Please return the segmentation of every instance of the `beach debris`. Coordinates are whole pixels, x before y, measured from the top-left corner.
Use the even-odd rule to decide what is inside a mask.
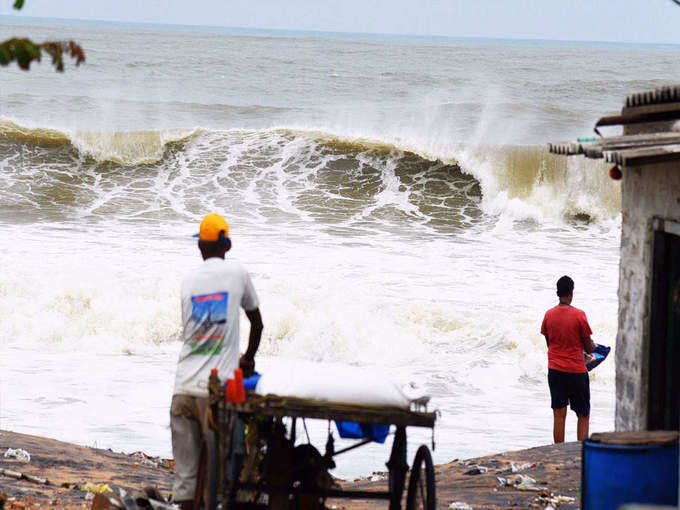
[[[127,455],[139,460],[133,463],[137,467],[140,465],[154,467],[165,467],[170,469],[174,469],[174,461],[171,459],[165,459],[158,457],[154,457],[147,454],[141,451],[137,451]]]
[[[464,473],[466,475],[474,475],[483,474],[488,472],[488,468],[484,466],[478,465],[474,465],[472,468]]]
[[[538,486],[536,480],[526,475],[520,474],[514,474],[516,475],[511,475],[506,478],[500,477],[496,477],[500,484],[500,485],[514,488],[518,490],[527,491],[534,491],[538,492],[547,489],[544,487]]]
[[[506,466],[495,471],[498,474],[512,473],[516,473],[537,467],[539,464],[539,462],[534,462],[516,463],[512,460],[509,465]]]
[[[87,492],[95,494],[99,493],[103,493],[114,492],[109,485],[104,483],[96,484],[90,482],[86,482],[88,483],[82,484],[78,487],[80,491]]]
[[[24,472],[23,477],[23,479],[42,485],[49,485],[49,481],[45,478],[38,477],[33,475],[25,474]]]
[[[577,500],[573,497],[565,496],[557,494],[552,493],[546,490],[541,490],[537,496],[534,501],[538,504],[543,508],[553,508],[558,507],[562,504],[572,504]]]
[[[2,457],[6,458],[14,458],[18,460],[23,461],[30,462],[30,454],[26,450],[18,448],[17,449],[10,448],[9,447]]]
[[[128,491],[122,488],[117,488],[119,496],[112,495],[112,499],[115,499],[117,506],[106,507],[94,509],[94,507],[90,510],[113,510],[120,508],[127,510],[137,510],[150,507],[154,510],[178,510],[179,508],[176,504],[170,503],[163,497],[158,489],[154,487],[144,486],[142,491],[136,490]]]
[[[0,469],[0,474],[9,477],[19,480],[24,479],[38,484],[45,485],[50,485],[49,480],[39,477],[32,475],[30,475],[15,471],[6,469]]]
[[[511,472],[513,473],[517,473],[528,469],[532,469],[536,467],[538,464],[538,462],[529,463],[529,462],[524,463],[520,464],[516,464],[515,462],[511,462],[510,467]]]
[[[472,507],[468,504],[464,502],[456,501],[457,502],[453,502],[449,505],[449,509],[456,510],[473,510]]]
[[[22,473],[7,469],[0,469],[0,473],[1,473],[5,476],[17,479],[18,480],[22,479],[23,476]]]

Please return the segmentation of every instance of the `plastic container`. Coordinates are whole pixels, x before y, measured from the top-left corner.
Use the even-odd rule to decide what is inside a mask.
[[[610,444],[614,439],[605,442],[596,442],[589,440],[583,441],[582,467],[581,508],[585,510],[616,510],[621,504],[638,503],[676,506],[678,502],[678,446],[677,441],[673,444]]]
[[[235,390],[234,391],[234,402],[238,403],[242,403],[246,401],[246,395],[244,386],[243,381],[243,371],[239,368],[234,371]]]

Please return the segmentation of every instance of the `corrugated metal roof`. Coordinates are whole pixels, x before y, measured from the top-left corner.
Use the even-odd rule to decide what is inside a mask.
[[[624,166],[636,166],[672,160],[680,158],[680,133],[672,132],[650,134],[630,135],[600,138],[593,141],[577,142],[552,142],[547,145],[550,153],[569,156],[580,155],[594,159],[603,159],[608,162],[614,163]]]
[[[680,102],[680,85],[673,85],[671,86],[665,86],[652,91],[632,94],[627,97],[626,102],[626,107],[646,106],[651,105],[671,103],[676,102]]]
[[[637,166],[674,160],[680,160],[680,130],[675,132],[675,125],[680,119],[680,85],[663,87],[654,91],[629,95],[626,101],[626,107],[621,115],[600,118],[595,126],[595,132],[599,135],[598,127],[621,125],[625,126],[624,131],[629,130],[631,126],[640,133],[617,136],[584,139],[574,142],[553,142],[548,144],[549,153],[563,155],[583,155],[589,158],[600,159],[623,166]],[[650,109],[644,108],[652,105],[661,105]],[[660,130],[653,132],[643,132],[656,130]]]

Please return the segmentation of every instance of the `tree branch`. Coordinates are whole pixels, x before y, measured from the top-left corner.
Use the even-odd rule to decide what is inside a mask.
[[[41,43],[35,43],[28,39],[13,38],[0,43],[0,65],[6,66],[13,61],[16,61],[19,67],[24,70],[29,70],[31,62],[36,61],[41,62],[41,57],[43,52],[50,56],[52,65],[54,65],[56,70],[60,72],[64,71],[64,55],[69,56],[75,60],[76,67],[85,61],[85,57],[84,52],[81,46],[73,41],[48,41]],[[16,0],[15,6],[19,3],[23,4],[23,0]]]

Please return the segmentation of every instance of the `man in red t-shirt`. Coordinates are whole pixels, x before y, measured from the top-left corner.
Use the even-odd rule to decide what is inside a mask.
[[[564,443],[567,403],[578,416],[577,437],[579,441],[587,438],[589,429],[590,400],[589,379],[584,359],[583,351],[590,353],[596,348],[590,337],[592,333],[584,312],[572,306],[574,283],[570,277],[564,276],[557,281],[557,293],[560,303],[546,312],[541,328],[541,333],[545,336],[548,349],[548,380],[551,396],[551,405],[554,416],[553,434],[555,443]]]

